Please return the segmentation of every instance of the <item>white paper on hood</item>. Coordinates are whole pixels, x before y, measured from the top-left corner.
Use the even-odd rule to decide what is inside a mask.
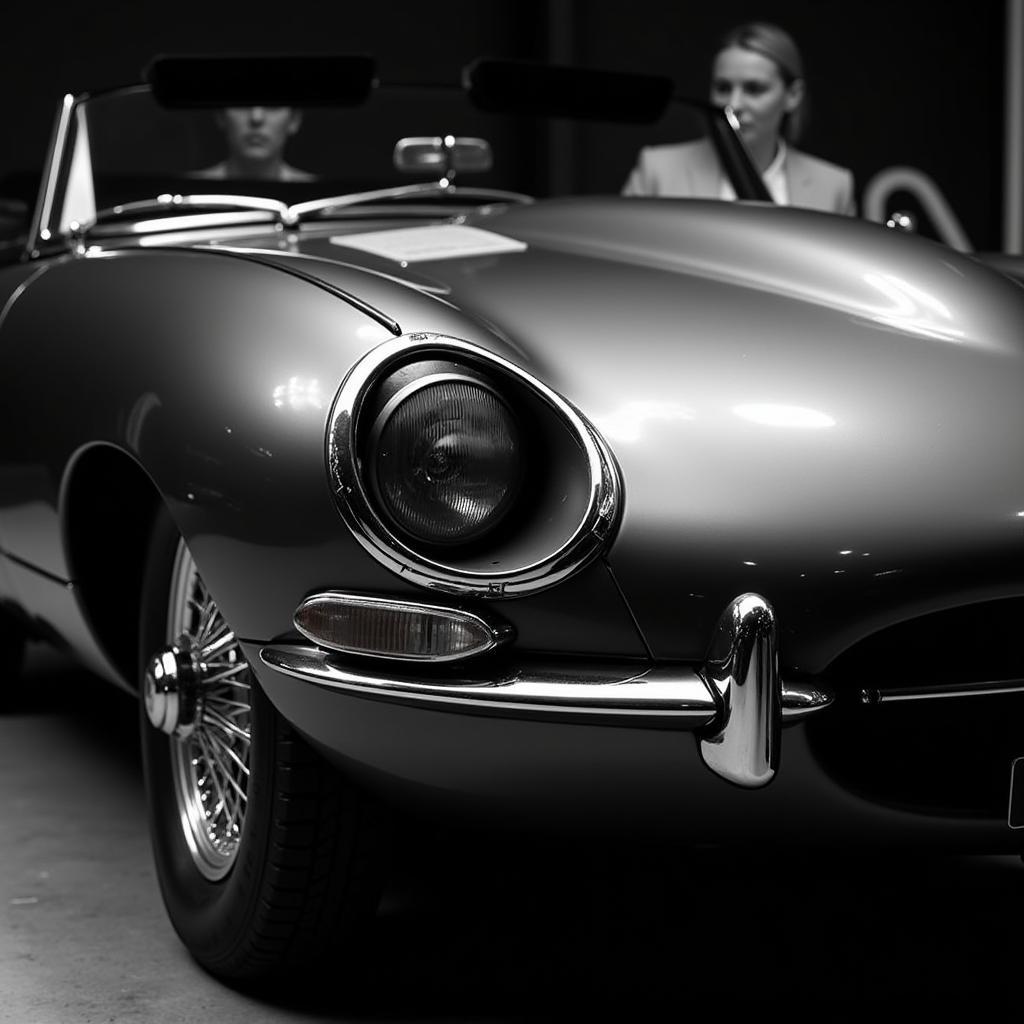
[[[526,251],[526,243],[478,228],[464,225],[445,224],[380,231],[358,234],[331,236],[331,244],[357,249],[403,263],[460,258]]]

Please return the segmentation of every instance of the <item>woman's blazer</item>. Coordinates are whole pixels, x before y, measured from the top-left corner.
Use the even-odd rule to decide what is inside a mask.
[[[706,138],[691,142],[646,147],[641,150],[638,160],[623,189],[623,195],[704,198],[720,199],[722,178],[722,170],[712,145]],[[856,215],[852,171],[788,147],[785,159],[785,167],[790,205],[849,215]]]

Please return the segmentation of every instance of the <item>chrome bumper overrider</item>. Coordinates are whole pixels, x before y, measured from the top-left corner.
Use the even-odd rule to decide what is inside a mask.
[[[314,646],[276,645],[261,647],[260,658],[266,666],[292,677],[349,693],[428,707],[546,717],[561,720],[601,721],[652,724],[699,732],[701,758],[714,773],[741,786],[753,788],[770,783],[778,767],[781,724],[828,706],[832,695],[814,686],[783,684],[779,676],[774,615],[769,604],[760,596],[746,593],[729,604],[719,622],[704,666],[661,666],[630,673],[596,663],[530,663],[488,676],[482,662],[473,663],[482,672],[463,679],[401,673],[401,677],[368,667],[366,662],[340,661],[337,656]]]

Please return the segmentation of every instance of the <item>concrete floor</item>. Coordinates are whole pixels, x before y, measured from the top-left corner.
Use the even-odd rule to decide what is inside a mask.
[[[526,1020],[610,1014],[633,1020],[640,1004],[681,1013],[692,1003],[718,1008],[780,1000],[789,1008],[850,1006],[933,996],[991,1004],[1019,988],[1024,867],[1015,856],[889,862],[849,858],[700,865],[702,884],[695,888],[675,855],[656,847],[595,851],[579,844],[501,841],[437,833],[424,862],[402,861],[367,944],[367,961],[357,989],[338,990],[329,978],[320,987],[242,995],[211,979],[189,959],[164,916],[151,863],[135,738],[133,702],[43,649],[32,649],[26,688],[0,718],[0,1021],[37,1024],[119,1021],[180,1022],[214,1019],[220,1024],[292,1021]]]

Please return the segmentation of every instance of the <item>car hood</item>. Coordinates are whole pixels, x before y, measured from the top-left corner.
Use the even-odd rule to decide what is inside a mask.
[[[347,249],[344,236],[308,243],[308,254],[371,266],[461,309],[584,412],[604,435],[621,468],[625,497],[621,526],[607,557],[653,655],[664,658],[698,658],[725,603],[744,592],[759,592],[776,607],[787,668],[816,673],[855,639],[895,621],[948,606],[1024,593],[1024,291],[1000,275],[942,246],[844,218],[791,209],[710,202],[596,199],[547,201],[479,216],[471,224],[520,249],[402,263]],[[431,328],[395,289],[388,311],[406,331]]]

